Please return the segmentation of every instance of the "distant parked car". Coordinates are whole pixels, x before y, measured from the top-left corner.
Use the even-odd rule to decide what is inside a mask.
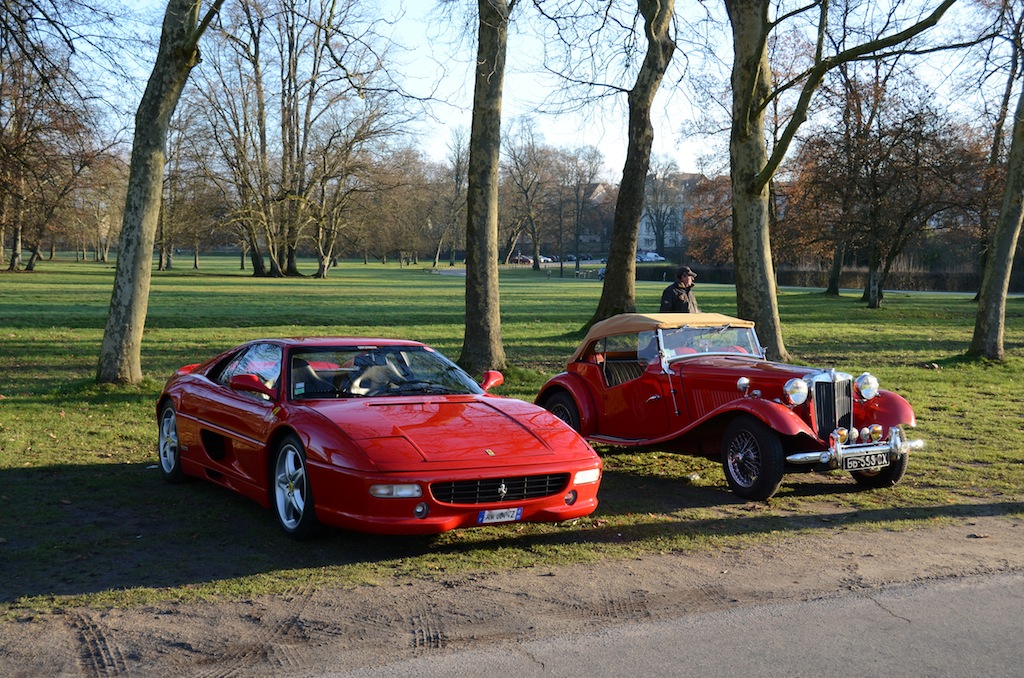
[[[645,252],[637,255],[637,262],[640,263],[661,262],[667,260],[663,256],[655,252]]]
[[[520,254],[516,254],[510,259],[511,263],[518,264],[533,264],[533,258],[528,256]]]
[[[539,255],[539,262],[542,263],[552,263],[553,260],[552,257],[547,256],[543,255]]]
[[[862,486],[877,488],[896,485],[905,473],[910,451],[924,444],[908,438],[905,429],[916,426],[915,413],[903,396],[879,388],[878,379],[866,372],[857,377],[834,370],[790,365],[766,360],[751,322],[714,313],[692,314],[621,314],[595,324],[572,356],[565,371],[548,380],[535,400],[593,442],[620,446],[655,447],[720,458],[729,487],[744,499],[763,500],[774,495],[786,472],[845,470]]]
[[[488,371],[480,384],[437,351],[419,342],[362,337],[255,340],[205,361],[180,368],[168,381],[156,405],[159,466],[166,480],[176,483],[191,475],[236,491],[273,510],[283,531],[296,540],[308,536],[318,523],[373,533],[424,534],[497,523],[562,521],[590,514],[596,508],[602,461],[575,431],[537,405],[486,393],[503,380],[500,372]]]

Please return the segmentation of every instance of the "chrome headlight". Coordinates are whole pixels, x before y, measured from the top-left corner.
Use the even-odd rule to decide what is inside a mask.
[[[854,382],[854,389],[858,397],[863,400],[869,400],[877,396],[879,389],[879,383],[876,377],[867,372],[862,373]]]
[[[794,406],[803,404],[808,399],[808,385],[803,379],[797,378],[793,378],[786,382],[784,388],[784,392],[789,403]]]

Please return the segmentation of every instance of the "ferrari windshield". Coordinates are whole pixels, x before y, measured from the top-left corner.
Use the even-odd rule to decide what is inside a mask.
[[[663,348],[666,358],[670,358],[701,353],[733,353],[760,356],[760,348],[753,328],[725,325],[717,327],[685,327],[662,330]]]
[[[292,349],[289,357],[290,395],[291,399],[430,394],[444,395],[455,394],[481,394],[483,390],[470,376],[444,356],[428,347],[418,346],[346,346],[342,347],[317,347]]]

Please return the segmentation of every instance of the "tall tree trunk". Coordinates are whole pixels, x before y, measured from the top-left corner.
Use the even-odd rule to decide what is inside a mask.
[[[459,364],[472,373],[480,373],[489,369],[504,370],[506,361],[501,332],[497,234],[498,228],[498,173],[501,144],[501,110],[509,17],[517,0],[478,0],[479,21],[477,58],[468,175],[466,247],[466,300],[464,341]]]
[[[789,358],[782,339],[770,245],[770,200],[769,182],[761,179],[769,160],[766,146],[764,106],[772,87],[767,48],[770,23],[768,19],[769,0],[725,0],[733,31],[734,61],[732,75],[733,104],[730,149],[733,213],[733,246],[738,316],[755,322],[759,338],[772,359],[785,360]]]
[[[17,271],[20,267],[22,256],[22,227],[19,219],[13,226],[12,249],[8,269],[10,271]]]
[[[35,270],[36,262],[42,259],[42,257],[39,252],[40,247],[38,243],[29,246],[30,256],[25,271],[31,272]]]
[[[141,341],[147,312],[155,235],[161,202],[169,124],[191,69],[199,62],[198,40],[224,1],[216,0],[201,25],[199,21],[200,2],[196,0],[168,0],[159,48],[152,73],[137,112],[128,186],[111,301],[99,359],[97,381],[105,383],[137,383],[142,380],[141,359]]]
[[[584,331],[596,322],[620,313],[634,312],[636,308],[635,289],[636,264],[635,260],[640,220],[643,210],[645,187],[654,135],[650,114],[653,101],[674,52],[675,44],[670,35],[675,0],[637,0],[638,8],[644,18],[648,49],[634,85],[628,94],[628,130],[627,151],[619,193],[617,198],[607,266],[602,291],[595,314],[583,328]]]
[[[1024,216],[1024,92],[1019,97],[1013,126],[1011,146],[1008,158],[1006,182],[999,219],[996,224],[982,277],[979,304],[973,336],[967,354],[997,360],[1004,360],[1004,336],[1006,301],[1014,255],[1019,237]]]

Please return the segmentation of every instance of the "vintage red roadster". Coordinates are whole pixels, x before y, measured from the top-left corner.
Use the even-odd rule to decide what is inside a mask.
[[[720,458],[729,487],[744,499],[763,500],[775,495],[786,472],[845,470],[863,487],[895,486],[905,474],[910,451],[924,444],[907,438],[907,429],[916,426],[914,411],[902,396],[879,388],[878,379],[866,372],[857,377],[831,369],[818,369],[767,361],[752,322],[714,313],[693,314],[621,314],[595,324],[570,359],[565,371],[547,381],[535,401],[552,412],[592,442],[618,446],[650,446]]]
[[[522,521],[563,521],[595,511],[603,463],[588,443],[561,420],[534,404],[486,393],[503,380],[500,372],[486,372],[481,385],[436,350],[413,341],[363,338],[263,339],[241,345],[202,363],[182,367],[168,381],[157,403],[159,467],[167,481],[178,482],[191,475],[232,489],[274,510],[283,531],[294,538],[308,537],[319,523],[374,533],[436,533],[456,528]]]

